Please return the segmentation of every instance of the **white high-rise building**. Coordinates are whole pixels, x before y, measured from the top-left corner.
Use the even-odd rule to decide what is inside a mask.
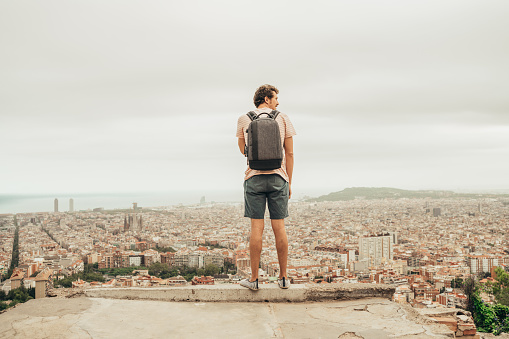
[[[373,265],[376,266],[381,264],[383,257],[387,260],[393,260],[393,241],[394,237],[388,233],[383,233],[383,234],[360,238],[359,241],[359,260],[369,259],[369,265]]]
[[[73,212],[74,210],[74,202],[72,198],[70,198],[69,201],[69,212]]]
[[[58,200],[56,197],[54,200],[54,212],[58,212]]]

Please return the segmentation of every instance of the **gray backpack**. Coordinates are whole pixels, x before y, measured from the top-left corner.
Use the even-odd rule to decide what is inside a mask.
[[[275,121],[279,113],[276,109],[269,113],[261,113],[257,115],[255,112],[251,111],[246,115],[252,120],[247,130],[247,144],[245,148],[245,156],[247,157],[249,168],[257,170],[272,170],[280,168],[282,164],[283,154],[283,149],[281,143],[279,124]],[[260,117],[265,114],[268,117]]]

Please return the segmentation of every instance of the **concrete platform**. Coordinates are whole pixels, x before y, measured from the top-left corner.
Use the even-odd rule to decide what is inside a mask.
[[[86,290],[85,295],[89,297],[95,297],[119,299],[143,300],[185,301],[198,302],[202,301],[211,302],[304,302],[314,301],[349,300],[367,298],[384,298],[391,299],[395,290],[394,286],[375,284],[305,284],[292,285],[290,289],[285,290],[281,289],[275,284],[268,284],[260,285],[260,290],[253,291],[236,284],[211,285],[156,288],[99,288]]]
[[[431,324],[410,307],[398,304],[382,298],[375,298],[345,301],[286,303],[218,302],[171,302],[147,300],[124,300],[80,297],[76,298],[59,298],[33,299],[0,315],[0,338],[153,338],[193,338],[197,337],[216,338],[363,338],[370,339],[399,338],[443,338],[450,337],[442,325]]]

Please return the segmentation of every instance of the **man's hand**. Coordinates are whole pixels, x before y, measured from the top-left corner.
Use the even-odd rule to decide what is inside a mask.
[[[289,184],[289,199],[291,199],[292,192],[291,188],[291,184]]]

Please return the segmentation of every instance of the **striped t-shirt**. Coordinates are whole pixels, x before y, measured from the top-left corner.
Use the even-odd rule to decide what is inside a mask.
[[[276,119],[279,125],[281,140],[281,144],[284,145],[284,143],[284,139],[296,135],[295,129],[292,124],[287,115],[280,112]],[[289,178],[286,169],[286,160],[284,155],[281,168],[273,170],[254,170],[248,167],[245,173],[245,180],[246,180],[255,175],[266,174],[278,174],[288,182],[289,182]],[[238,118],[236,137],[241,139],[247,140],[247,133],[246,131],[251,121],[247,114],[244,114]],[[265,106],[264,108],[254,110],[255,114],[265,113],[269,113],[273,110]],[[284,146],[283,147],[284,152]]]

